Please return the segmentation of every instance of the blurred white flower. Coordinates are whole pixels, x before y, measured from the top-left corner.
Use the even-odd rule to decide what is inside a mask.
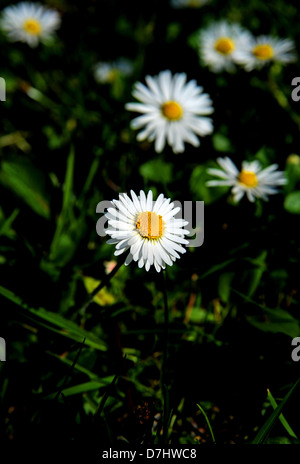
[[[4,8],[0,22],[0,26],[6,33],[9,40],[25,42],[32,47],[36,47],[40,41],[45,41],[51,38],[54,32],[60,26],[61,20],[57,11],[48,8],[38,3],[22,2],[21,3]]]
[[[100,62],[95,65],[94,72],[94,76],[96,81],[102,84],[112,83],[116,80],[118,76],[128,76],[132,74],[133,70],[133,64],[128,60],[124,58],[120,58],[115,61],[111,62]]]
[[[235,64],[236,56],[239,50],[243,50],[248,44],[251,38],[250,33],[242,28],[240,25],[233,23],[231,24],[225,21],[221,21],[212,24],[200,32],[199,37],[199,54],[203,63],[207,66],[214,72],[220,72],[224,70],[230,72],[235,69]]]
[[[295,61],[296,57],[295,52],[295,45],[293,41],[289,39],[281,39],[264,35],[256,38],[252,37],[245,45],[243,49],[239,49],[236,55],[236,59],[239,64],[243,65],[246,71],[250,71],[256,68],[260,68],[270,62],[278,62],[284,64]]]
[[[246,194],[249,201],[254,202],[256,198],[261,198],[266,201],[268,200],[268,195],[276,194],[278,191],[276,187],[288,183],[283,171],[276,171],[278,167],[278,164],[273,164],[263,170],[258,160],[256,160],[251,162],[243,161],[241,170],[240,172],[229,157],[224,158],[218,158],[217,161],[222,169],[209,168],[207,173],[209,173],[222,179],[223,180],[212,180],[207,182],[207,186],[232,186],[232,193],[236,202],[240,201],[242,197]]]
[[[213,130],[213,125],[211,119],[201,115],[207,115],[213,112],[212,102],[208,94],[202,93],[203,88],[197,85],[196,81],[192,80],[186,83],[186,73],[180,73],[173,76],[169,70],[167,70],[154,77],[148,75],[145,79],[148,87],[139,82],[135,84],[133,96],[142,103],[130,103],[126,104],[126,109],[144,114],[136,118],[131,123],[131,128],[136,129],[144,128],[137,136],[137,140],[141,141],[146,139],[151,142],[155,140],[155,148],[156,152],[160,152],[164,149],[166,142],[172,147],[174,153],[184,152],[184,142],[190,143],[196,147],[200,145],[200,141],[196,135],[203,136],[210,134]]]
[[[116,244],[115,256],[120,255],[129,249],[129,253],[125,261],[125,265],[130,264],[132,260],[138,262],[138,267],[142,268],[144,265],[147,272],[153,264],[158,273],[168,265],[172,266],[176,259],[181,257],[178,253],[185,253],[186,249],[182,246],[190,243],[183,237],[190,232],[182,228],[189,223],[183,219],[175,219],[174,216],[180,211],[180,207],[175,207],[174,203],[170,203],[171,199],[165,199],[163,193],[159,195],[156,201],[153,201],[153,196],[152,191],[149,191],[147,197],[141,189],[139,198],[131,189],[131,195],[132,199],[126,194],[119,194],[119,200],[112,200],[114,207],[109,208],[105,214],[108,219],[108,228],[106,232],[111,238],[107,243],[112,244]]]
[[[171,0],[171,6],[175,8],[199,8],[205,5],[206,4],[211,2],[211,0]]]

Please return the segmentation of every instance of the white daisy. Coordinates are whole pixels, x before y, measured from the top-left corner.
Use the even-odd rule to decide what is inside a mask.
[[[256,198],[261,198],[266,201],[268,200],[268,195],[275,194],[278,192],[276,186],[287,184],[287,180],[282,171],[276,171],[279,165],[273,164],[263,170],[258,160],[256,160],[251,162],[243,161],[241,170],[240,172],[229,157],[224,158],[218,158],[217,161],[222,169],[209,168],[207,172],[220,178],[223,180],[214,180],[206,182],[208,186],[232,186],[232,193],[236,202],[240,201],[242,197],[246,194],[249,201],[254,202]]]
[[[152,77],[148,75],[145,79],[148,87],[139,82],[135,84],[133,96],[142,103],[130,103],[126,104],[126,109],[144,114],[134,119],[131,124],[132,128],[137,129],[144,128],[137,136],[137,140],[141,141],[146,139],[151,142],[155,139],[155,148],[156,152],[162,152],[166,142],[170,145],[175,153],[184,152],[184,142],[190,143],[196,147],[201,143],[195,134],[202,136],[209,134],[213,131],[213,125],[210,118],[199,116],[200,115],[207,115],[213,112],[212,102],[208,94],[202,93],[203,88],[197,85],[196,81],[192,80],[186,83],[186,73],[180,73],[172,76],[171,71],[167,70],[160,72],[158,76]]]
[[[202,62],[210,68],[214,72],[220,72],[224,70],[231,72],[235,69],[235,62],[236,56],[239,50],[244,48],[248,43],[251,37],[249,32],[244,30],[237,24],[233,23],[231,24],[225,21],[221,21],[212,24],[200,32],[199,37],[199,54]]]
[[[50,38],[55,30],[59,27],[61,22],[59,13],[38,3],[22,2],[18,4],[6,7],[3,11],[2,17],[0,22],[0,26],[7,34],[9,40],[25,42],[32,47],[36,47],[40,41],[44,41]]]
[[[211,0],[171,0],[171,6],[175,8],[199,8],[205,5],[206,4],[211,2]]]
[[[114,254],[116,257],[129,249],[129,253],[125,261],[126,266],[133,260],[137,262],[140,269],[144,266],[147,272],[153,264],[157,272],[166,267],[166,264],[172,266],[174,261],[181,256],[178,254],[187,252],[182,245],[186,245],[190,242],[183,237],[190,232],[182,228],[189,223],[183,219],[178,219],[173,217],[182,209],[170,202],[170,199],[166,199],[163,194],[160,194],[154,203],[152,191],[149,191],[147,197],[141,189],[139,198],[131,189],[131,195],[132,199],[126,194],[119,194],[119,200],[112,200],[113,207],[109,208],[105,214],[108,219],[108,228],[106,232],[111,238],[107,243],[112,244],[116,244],[116,250]]]
[[[251,37],[249,41],[245,45],[243,49],[239,49],[237,54],[236,59],[239,64],[243,65],[246,71],[250,71],[256,68],[260,68],[268,63],[273,62],[288,63],[296,60],[295,52],[295,45],[293,41],[289,39],[281,39],[263,35],[257,38]]]
[[[133,67],[132,63],[128,60],[124,58],[120,58],[113,62],[101,62],[97,63],[94,69],[94,74],[96,81],[102,84],[114,82],[118,76],[127,76],[131,75],[133,71]]]

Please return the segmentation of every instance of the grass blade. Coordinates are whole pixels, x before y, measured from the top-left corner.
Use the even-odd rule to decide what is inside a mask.
[[[284,414],[280,414],[279,419],[284,427],[291,437],[296,438],[297,438],[296,434],[294,432],[283,415]],[[268,396],[270,400],[270,402],[274,410],[278,407],[278,405],[270,390],[268,388]]]
[[[252,442],[252,444],[263,444],[266,439],[281,413],[284,407],[295,390],[298,386],[300,382],[300,378],[299,378],[292,387],[286,395],[280,404],[272,413],[267,420],[263,425]]]
[[[207,424],[212,438],[213,444],[217,444],[216,443],[213,431],[209,420],[207,415],[205,411],[201,406],[200,404],[197,404],[197,406],[200,410],[204,416],[205,419]]]

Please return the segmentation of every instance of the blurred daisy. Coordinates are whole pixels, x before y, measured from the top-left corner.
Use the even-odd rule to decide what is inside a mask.
[[[132,74],[133,70],[133,66],[131,62],[126,59],[120,58],[113,62],[100,62],[95,65],[94,72],[95,80],[101,84],[112,83],[116,80],[118,76],[128,76]]]
[[[206,4],[211,2],[211,0],[171,0],[171,6],[175,8],[199,8],[205,5]]]
[[[289,39],[281,39],[268,36],[261,36],[256,38],[252,37],[250,39],[245,45],[243,49],[239,49],[236,58],[239,63],[243,65],[247,72],[256,68],[260,68],[270,62],[288,63],[296,60],[295,52],[295,46],[293,41]]]
[[[199,53],[203,63],[209,67],[214,72],[219,72],[224,70],[229,71],[233,71],[235,68],[235,60],[237,52],[245,47],[248,43],[251,37],[249,32],[242,29],[239,25],[234,23],[230,24],[225,21],[221,21],[213,24],[199,33]]]
[[[232,193],[236,202],[240,201],[242,197],[246,194],[249,201],[254,202],[257,197],[267,201],[269,195],[278,193],[277,186],[286,184],[287,180],[282,171],[276,171],[278,167],[278,164],[273,164],[263,170],[258,160],[250,162],[246,161],[242,162],[242,168],[240,172],[229,157],[224,158],[218,158],[217,161],[222,169],[216,169],[212,168],[208,169],[208,173],[217,176],[223,180],[214,180],[206,182],[208,186],[232,186]]]
[[[196,147],[201,143],[196,135],[203,136],[210,134],[213,130],[213,125],[211,119],[203,116],[213,113],[212,102],[208,94],[202,93],[203,88],[197,85],[196,81],[192,80],[186,83],[186,73],[180,73],[173,76],[169,70],[160,72],[158,76],[152,77],[148,75],[145,79],[148,87],[139,82],[135,84],[133,96],[142,103],[130,103],[126,104],[126,109],[144,114],[132,120],[131,127],[134,129],[144,128],[137,136],[137,140],[141,141],[146,139],[151,142],[155,140],[155,148],[156,152],[161,152],[167,142],[172,148],[175,153],[184,152],[184,142],[187,142]]]
[[[61,20],[59,14],[53,10],[45,7],[38,3],[22,2],[18,4],[4,8],[0,23],[0,27],[7,33],[9,40],[16,41],[26,42],[29,46],[34,47],[38,46],[39,41],[43,41],[49,39],[60,25]]]
[[[141,189],[139,198],[131,189],[131,198],[126,194],[119,194],[119,200],[112,200],[113,207],[109,208],[105,214],[108,219],[108,228],[105,233],[111,236],[107,243],[112,244],[116,244],[115,256],[120,255],[129,249],[129,253],[125,261],[126,266],[133,260],[137,262],[140,269],[144,266],[147,272],[153,264],[157,272],[165,268],[167,264],[172,266],[174,261],[181,256],[178,254],[187,252],[182,245],[186,245],[190,242],[183,237],[190,232],[182,228],[189,223],[182,219],[173,218],[182,209],[179,207],[175,207],[174,203],[170,203],[170,199],[166,199],[163,194],[160,194],[154,203],[152,191],[149,191],[147,197]]]

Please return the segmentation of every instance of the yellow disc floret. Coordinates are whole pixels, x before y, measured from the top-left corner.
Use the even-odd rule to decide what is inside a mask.
[[[258,182],[256,174],[254,172],[246,171],[241,171],[239,175],[238,176],[238,180],[239,182],[247,187],[253,188],[257,186]]]
[[[225,37],[220,37],[215,43],[214,47],[216,51],[224,55],[228,55],[232,53],[235,48],[235,44],[233,40],[231,38]]]
[[[40,35],[42,29],[41,25],[39,21],[33,18],[29,18],[24,22],[23,26],[24,30],[29,34],[34,35]]]
[[[255,46],[252,51],[253,55],[260,60],[266,60],[270,59],[274,56],[274,52],[272,46],[268,44],[261,44]]]
[[[138,215],[136,225],[137,229],[140,235],[145,238],[152,240],[161,238],[164,232],[165,228],[165,223],[162,218],[162,216],[157,214],[154,212],[143,212]]]
[[[162,105],[161,110],[164,117],[171,121],[173,121],[181,119],[183,112],[181,105],[174,101],[167,101]]]

